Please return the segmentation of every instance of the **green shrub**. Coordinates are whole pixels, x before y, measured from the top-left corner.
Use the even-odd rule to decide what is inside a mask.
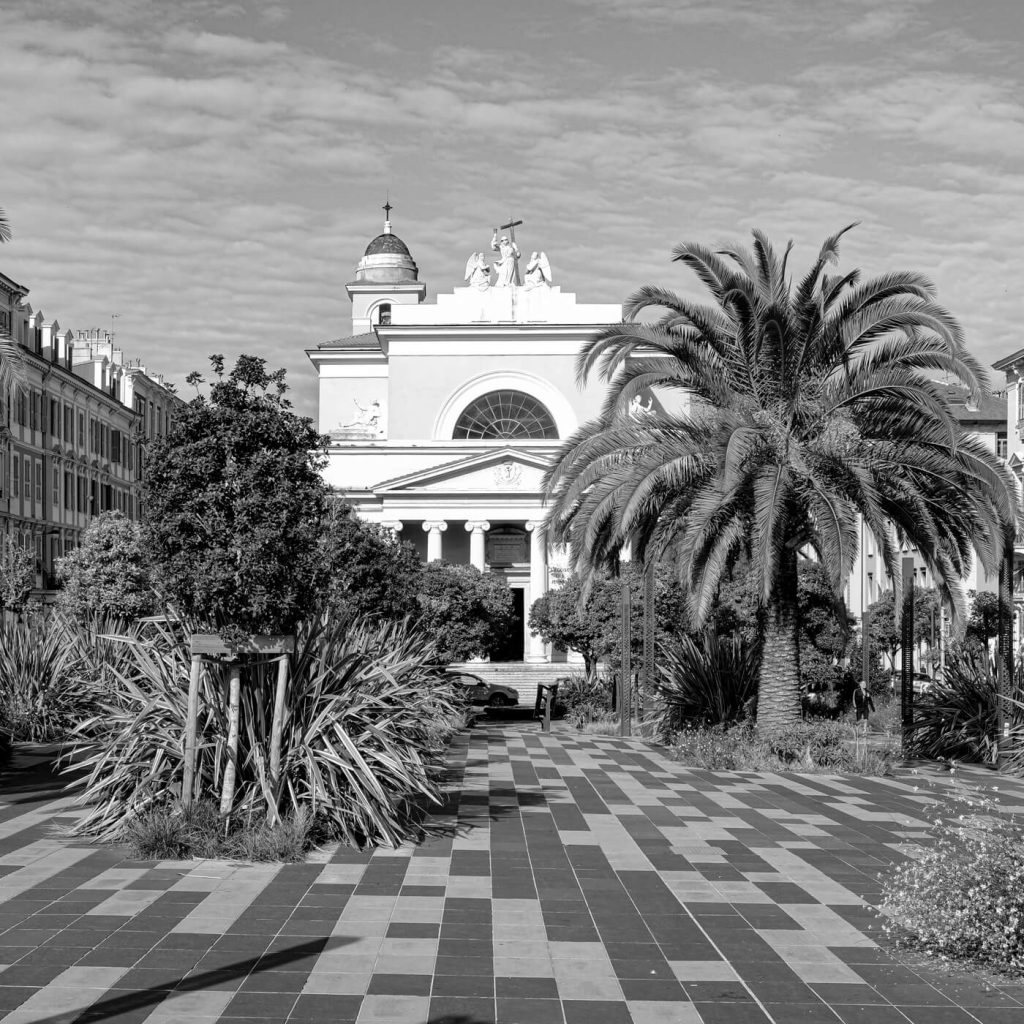
[[[748,725],[738,725],[731,728],[724,725],[692,726],[682,729],[676,734],[671,754],[673,759],[689,766],[716,771],[777,771],[780,767],[779,759],[759,740],[754,730]]]
[[[667,734],[690,725],[712,725],[733,723],[747,717],[756,700],[760,653],[756,644],[739,633],[725,638],[710,632],[698,640],[688,637],[665,645],[659,667],[662,677],[657,683],[663,709],[663,732]]]
[[[1024,704],[1007,696],[1000,696],[995,664],[986,651],[962,647],[948,656],[943,680],[934,682],[928,692],[915,696],[914,719],[911,741],[913,753],[921,758],[993,764],[1002,752],[1004,770],[1016,773],[1024,771],[1024,725],[1020,722]],[[996,744],[1000,701],[1010,724],[1008,741]],[[1021,682],[1021,674],[1017,672],[1017,687]]]
[[[579,729],[582,725],[599,719],[612,710],[612,681],[605,676],[597,674],[591,680],[581,673],[558,679],[558,688],[555,712],[562,715],[575,728]]]
[[[1012,815],[1003,815],[992,802],[973,799],[956,801],[951,811],[936,821],[931,830],[932,845],[920,857],[897,866],[883,879],[882,906],[888,917],[883,926],[890,938],[945,960],[967,961],[996,969],[1018,973],[1024,970],[1024,825]]]
[[[692,726],[679,731],[674,737],[670,757],[684,764],[711,770],[826,773],[887,774],[899,750],[892,744],[880,749],[857,743],[854,729],[837,723],[816,720],[783,729],[769,731],[759,730],[747,721],[736,725]]]
[[[461,722],[457,700],[436,665],[436,651],[428,639],[405,623],[371,624],[331,616],[299,630],[283,724],[281,775],[275,792],[267,770],[277,667],[270,662],[247,668],[242,692],[234,814],[250,821],[271,804],[287,815],[306,808],[330,835],[355,843],[398,844],[415,831],[419,801],[437,799],[434,778],[449,732]],[[184,627],[165,622],[144,637],[136,626],[122,640],[131,657],[116,673],[116,683],[102,699],[100,711],[78,730],[90,741],[81,764],[87,771],[78,784],[89,810],[76,824],[77,833],[109,839],[122,837],[133,822],[151,809],[172,805],[180,799],[190,655]],[[223,666],[207,664],[201,674],[196,797],[213,799],[221,790],[227,735]]]

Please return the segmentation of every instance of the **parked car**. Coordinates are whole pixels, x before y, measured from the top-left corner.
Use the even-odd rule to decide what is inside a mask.
[[[927,673],[920,671],[915,671],[912,675],[913,689],[915,695],[919,695],[929,692],[933,684],[933,680]],[[902,683],[901,673],[897,671],[890,674],[890,690],[893,695],[899,694]]]
[[[506,708],[518,704],[518,693],[514,688],[498,684],[488,683],[479,677],[470,673],[460,672],[448,674],[452,683],[465,694],[466,698],[471,704],[484,706],[492,708]]]

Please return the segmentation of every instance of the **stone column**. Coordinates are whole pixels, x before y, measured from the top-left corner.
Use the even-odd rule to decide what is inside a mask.
[[[424,521],[422,525],[424,530],[428,535],[427,562],[440,561],[443,557],[442,550],[442,534],[447,528],[447,522],[443,520]]]
[[[546,539],[543,520],[527,521],[524,526],[530,535],[530,604],[547,594]],[[547,662],[543,639],[540,636],[529,633],[527,641],[526,662]],[[525,611],[528,619],[529,608]]]
[[[485,533],[490,529],[490,523],[486,521],[466,521],[465,526],[466,531],[470,533],[470,564],[481,572],[485,571]]]

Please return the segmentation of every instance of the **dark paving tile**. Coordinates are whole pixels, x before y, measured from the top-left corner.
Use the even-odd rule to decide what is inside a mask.
[[[278,1017],[287,1017],[297,999],[295,993],[285,993],[248,992],[236,994],[226,1008],[223,1016]]]
[[[556,999],[558,995],[555,979],[540,977],[498,977],[494,980],[497,998],[544,999]]]
[[[497,1002],[496,1024],[562,1024],[565,1020],[561,1003],[556,999],[498,997]]]
[[[491,999],[448,997],[433,997],[429,1004],[429,1024],[495,1024],[496,1020],[495,1002]]]
[[[625,1003],[612,1001],[574,1000],[565,1000],[562,1004],[566,1024],[632,1024],[632,1018]]]
[[[820,1002],[802,1003],[795,1002],[780,1004],[765,1002],[765,1009],[776,1024],[839,1024],[840,1019],[830,1007]]]
[[[289,1021],[304,1022],[330,1022],[336,1024],[357,1020],[363,997],[350,995],[327,995],[308,994],[297,997],[288,1017]]]
[[[448,976],[438,975],[433,980],[432,995],[436,997],[454,997],[493,998],[495,989],[495,983],[493,977],[483,976]]]
[[[427,975],[381,974],[374,974],[369,981],[368,994],[373,995],[392,995],[425,996],[429,995],[431,990],[431,977]]]

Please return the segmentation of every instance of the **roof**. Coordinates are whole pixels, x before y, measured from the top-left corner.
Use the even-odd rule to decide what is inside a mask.
[[[953,384],[946,384],[947,394],[951,409],[957,420],[964,423],[993,422],[1005,425],[1006,417],[1006,398],[1004,392],[987,393],[983,391],[975,405],[968,405],[969,392],[964,386]]]
[[[1024,360],[1024,349],[1020,349],[992,364],[993,368],[999,371],[1004,371],[1012,368]]]
[[[333,348],[380,351],[380,344],[375,332],[371,331],[364,333],[323,342],[318,345],[319,349]]]
[[[395,254],[410,257],[411,255],[405,243],[395,234],[388,232],[376,236],[368,245],[364,254],[366,256],[382,254]]]

